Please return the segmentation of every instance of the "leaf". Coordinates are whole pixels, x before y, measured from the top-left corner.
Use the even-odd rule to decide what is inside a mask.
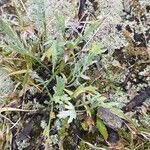
[[[87,102],[90,104],[90,108],[95,109],[93,108],[101,107],[99,106],[103,105],[104,102],[107,98],[103,96],[99,93],[94,94],[96,95],[87,95],[86,99],[87,97]],[[106,105],[105,103],[104,105]]]
[[[113,60],[112,63],[113,66],[117,67],[122,68],[122,67],[119,61],[117,60]]]
[[[49,69],[44,65],[43,65],[39,59],[40,58],[38,58],[30,51],[28,50],[30,49],[26,49],[23,44],[20,40],[17,34],[13,29],[8,23],[6,20],[0,18],[0,29],[6,36],[7,44],[1,45],[0,46],[1,48],[2,46],[5,50],[19,53],[23,55],[26,55],[32,58],[42,65],[44,68]]]
[[[30,43],[34,43],[32,42],[36,40],[34,39],[38,38],[36,36],[35,27],[32,25],[27,25],[29,26],[24,26],[21,31],[20,36],[20,37],[25,44],[27,45],[27,40],[32,39],[33,41]]]
[[[63,77],[59,76],[56,76],[56,80],[57,84],[56,82],[56,87],[54,87],[55,94],[53,95],[52,100],[56,103],[57,103],[61,104],[66,103],[70,100],[71,100],[70,96],[67,96],[69,95],[64,93],[65,89],[66,78],[65,75],[62,74]]]
[[[105,125],[101,119],[97,118],[96,121],[96,126],[101,134],[104,138],[106,141],[108,137],[108,133]]]
[[[52,55],[52,51],[51,47],[46,51],[44,52],[42,57],[41,58],[42,62],[46,57],[49,61],[50,60]]]
[[[58,112],[60,113],[56,116],[61,119],[61,118],[65,119],[65,118],[69,117],[68,122],[68,124],[72,122],[74,118],[75,120],[76,118],[76,112],[74,106],[73,107],[72,103],[68,102],[66,106],[65,104],[65,108],[69,110]]]
[[[57,49],[57,41],[54,41],[52,45],[43,55],[42,60],[46,57],[47,57],[49,61],[51,57],[52,58],[53,68],[54,68],[57,62],[58,57],[56,56],[58,56]]]
[[[71,72],[69,78],[68,76],[69,83],[73,83],[71,82],[75,81],[75,79],[77,80],[81,77],[85,75],[83,75],[85,71],[89,69],[89,66],[93,64],[94,62],[95,64],[94,57],[95,59],[95,54],[90,53],[88,54],[82,56],[84,57],[80,56],[81,58],[74,63],[73,64],[72,68],[73,68]]]
[[[64,52],[63,45],[64,47],[63,42],[62,42],[58,40],[53,40],[53,42],[49,49],[46,51],[44,53],[41,59],[41,60],[45,60],[43,59],[48,58],[48,60],[52,60],[53,68],[53,73],[55,68],[57,66],[55,65],[61,62],[62,59],[63,61],[63,54]]]
[[[67,62],[70,56],[70,55],[69,51],[65,50],[64,53],[64,54],[63,58],[65,63]]]
[[[3,33],[7,35],[20,45],[21,43],[17,35],[17,34],[11,27],[6,20],[5,20],[1,18],[0,19],[0,29],[1,29]]]
[[[57,80],[55,91],[55,95],[62,95],[65,87],[65,79],[61,77],[57,76],[56,77],[56,82]]]
[[[52,98],[55,103],[59,103],[60,104],[68,102],[68,101],[72,99],[66,94],[60,96],[54,95],[54,97]]]
[[[5,48],[9,50],[14,51],[25,54],[26,53],[28,52],[26,51],[25,51],[24,47],[19,38],[17,34],[8,23],[6,20],[2,19],[0,19],[0,30],[2,30],[2,31],[6,36],[7,44],[4,45]]]
[[[95,55],[101,54],[103,52],[99,43],[97,42],[93,42],[92,45],[92,47],[89,52]]]
[[[65,32],[65,19],[63,15],[58,13],[58,11],[55,15],[57,23],[56,25],[59,32],[60,31],[62,34],[62,36]]]
[[[88,87],[83,86],[86,84],[83,84],[81,85],[76,89],[71,97],[74,97],[75,98],[82,93],[88,92],[91,93],[97,93],[96,90],[98,88],[91,86],[86,86]]]

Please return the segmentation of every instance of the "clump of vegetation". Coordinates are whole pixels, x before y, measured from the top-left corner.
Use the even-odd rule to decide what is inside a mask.
[[[147,96],[143,95],[146,91],[139,93],[140,97],[144,97],[143,102],[136,104],[134,99],[130,103],[128,98],[127,87],[128,81],[132,80],[130,73],[135,73],[134,76],[143,70],[145,64],[149,64],[149,60],[145,60],[141,62],[141,58],[138,58],[139,55],[127,53],[129,48],[124,45],[126,49],[117,55],[117,49],[110,51],[100,45],[100,41],[95,40],[95,36],[98,32],[102,22],[96,19],[88,20],[92,15],[88,18],[85,9],[85,2],[81,1],[76,20],[70,20],[66,22],[65,16],[57,11],[53,13],[55,24],[53,27],[55,34],[49,32],[45,10],[46,10],[44,1],[36,0],[35,8],[41,8],[40,11],[34,11],[34,17],[37,19],[32,21],[32,16],[28,16],[29,21],[14,3],[14,7],[16,12],[16,19],[18,24],[13,25],[5,18],[0,18],[0,30],[3,34],[4,41],[0,45],[1,49],[0,53],[2,57],[0,74],[1,78],[0,93],[6,100],[2,100],[0,119],[0,137],[1,149],[6,149],[10,147],[13,149],[89,149],[122,149],[126,148],[133,149],[149,149],[149,143],[150,135],[148,126],[149,118],[149,110],[147,104],[143,105],[144,101],[149,97],[149,87]],[[134,102],[134,108],[139,108],[135,110],[131,108],[128,113],[128,106]],[[130,38],[129,32],[125,31],[125,38]],[[5,68],[8,73],[2,72]],[[131,110],[135,112],[130,114]],[[137,94],[132,94],[133,97]],[[22,4],[26,11],[24,4]],[[121,62],[120,58],[123,58]]]

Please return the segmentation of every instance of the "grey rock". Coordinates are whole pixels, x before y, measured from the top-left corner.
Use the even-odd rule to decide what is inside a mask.
[[[107,126],[115,130],[116,130],[122,127],[123,121],[121,118],[114,114],[108,109],[106,108],[101,107],[99,108],[98,108],[97,112],[97,116],[102,119]]]

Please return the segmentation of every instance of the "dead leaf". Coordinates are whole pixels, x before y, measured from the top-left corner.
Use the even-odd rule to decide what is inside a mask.
[[[33,25],[29,25],[24,27],[23,27],[21,31],[20,36],[23,41],[25,41],[30,37],[34,37],[36,33],[35,27]]]
[[[88,126],[94,125],[94,121],[92,117],[90,116],[86,116],[85,121]]]
[[[117,60],[113,60],[112,65],[116,67],[122,68],[122,67],[119,61]]]
[[[68,60],[70,55],[68,50],[64,50],[64,58],[63,56],[64,59],[65,64]]]

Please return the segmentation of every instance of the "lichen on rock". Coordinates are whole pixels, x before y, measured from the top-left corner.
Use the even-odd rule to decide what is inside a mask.
[[[10,77],[9,75],[4,69],[0,68],[0,104],[2,100],[3,102],[3,98],[7,96],[8,94],[12,92],[14,88],[13,83],[13,82]]]
[[[60,0],[59,2],[54,0],[53,1],[45,0],[44,1],[38,0],[27,0],[27,2],[25,3],[29,16],[33,16],[32,17],[33,22],[37,28],[39,25],[39,21],[36,15],[37,15],[36,13],[40,11],[43,12],[45,16],[45,21],[48,34],[53,37],[54,36],[56,36],[57,32],[58,32],[56,28],[57,23],[56,20],[55,14],[57,13],[63,15],[65,18],[65,20],[75,17],[76,12],[76,8],[77,2],[74,0],[70,0],[66,1]],[[39,4],[41,4],[41,6],[40,10],[39,9]],[[43,5],[44,3],[44,6],[42,6]],[[37,4],[38,2],[38,6]]]
[[[99,30],[96,35],[94,39],[101,42],[103,47],[109,50],[112,50],[125,46],[127,43],[121,32],[117,30],[117,26],[120,25],[122,25],[123,17],[123,5],[122,0],[117,0],[119,1],[113,0],[99,0],[101,1],[97,1],[98,7],[97,5],[97,10],[95,10],[94,15],[98,17],[95,17],[102,22],[99,28]]]

